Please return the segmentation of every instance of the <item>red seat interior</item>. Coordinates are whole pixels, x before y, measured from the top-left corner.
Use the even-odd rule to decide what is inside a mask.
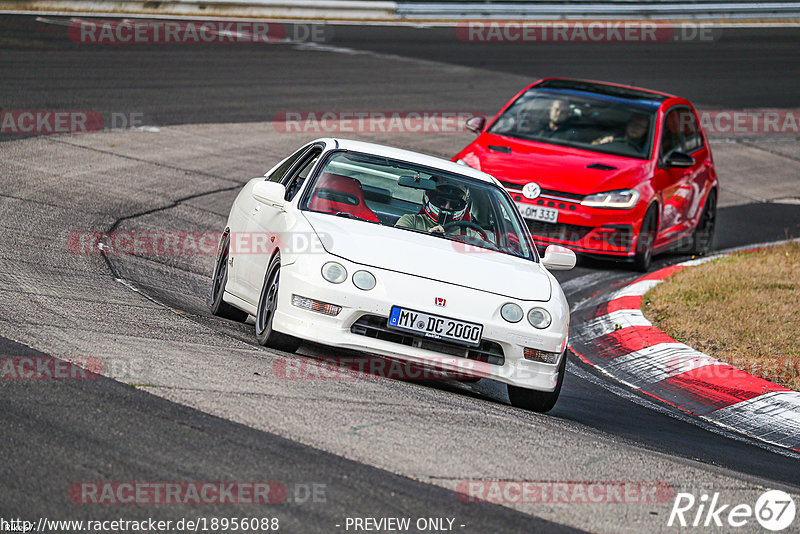
[[[362,187],[359,181],[351,177],[330,173],[324,173],[319,179],[308,205],[310,210],[335,213],[341,212],[348,213],[363,219],[379,223],[379,217],[365,204]]]

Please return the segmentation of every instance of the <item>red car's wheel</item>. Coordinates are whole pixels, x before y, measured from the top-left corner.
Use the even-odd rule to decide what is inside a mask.
[[[658,215],[654,204],[647,212],[644,218],[637,242],[636,247],[636,251],[633,262],[635,269],[645,273],[649,268],[652,260],[653,246],[656,238]]]
[[[714,235],[716,221],[717,203],[717,196],[716,189],[712,189],[709,193],[700,219],[696,228],[692,236],[692,246],[690,253],[695,255],[702,256],[708,253],[711,247]]]

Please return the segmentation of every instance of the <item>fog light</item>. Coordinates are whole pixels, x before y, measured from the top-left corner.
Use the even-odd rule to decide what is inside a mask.
[[[347,277],[347,272],[344,266],[336,262],[327,262],[322,267],[322,275],[325,280],[335,284],[339,284],[345,281]]]
[[[370,273],[362,270],[354,273],[353,278],[353,282],[356,287],[362,290],[368,291],[374,288],[376,284],[376,280],[374,276]]]
[[[296,295],[292,295],[292,305],[297,307],[331,316],[335,316],[339,314],[342,308],[343,307],[327,303]]]
[[[526,347],[524,350],[524,358],[528,360],[536,361],[544,363],[553,364],[557,363],[560,353],[556,353],[543,351],[536,349]]]
[[[544,329],[550,326],[552,320],[550,314],[545,309],[541,308],[532,308],[528,313],[527,317],[530,324],[536,328],[540,329]]]
[[[501,314],[502,318],[509,322],[514,323],[521,321],[524,315],[521,307],[516,304],[512,303],[508,303],[503,305],[501,309]]]

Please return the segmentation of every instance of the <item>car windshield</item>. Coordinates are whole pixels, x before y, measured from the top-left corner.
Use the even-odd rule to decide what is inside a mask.
[[[520,217],[507,194],[501,187],[467,177],[406,162],[365,154],[338,151],[328,158],[301,204],[302,209],[393,227],[401,231],[421,232],[434,237],[456,241],[464,245],[463,250],[486,249],[532,260],[536,257],[530,237],[523,229]]]
[[[655,119],[655,110],[653,106],[606,96],[574,92],[563,92],[533,88],[522,94],[489,128],[490,133],[540,142],[563,145],[599,152],[644,159],[650,157]]]

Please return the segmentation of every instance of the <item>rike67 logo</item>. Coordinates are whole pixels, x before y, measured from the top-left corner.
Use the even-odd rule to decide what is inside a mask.
[[[732,527],[736,528],[753,525],[753,518],[765,529],[775,532],[783,531],[793,524],[796,513],[795,503],[791,495],[779,490],[769,490],[760,495],[753,506],[745,503],[737,504],[726,503],[720,496],[720,492],[716,492],[711,496],[705,493],[697,499],[692,493],[677,492],[667,524],[668,526],[687,527]]]

